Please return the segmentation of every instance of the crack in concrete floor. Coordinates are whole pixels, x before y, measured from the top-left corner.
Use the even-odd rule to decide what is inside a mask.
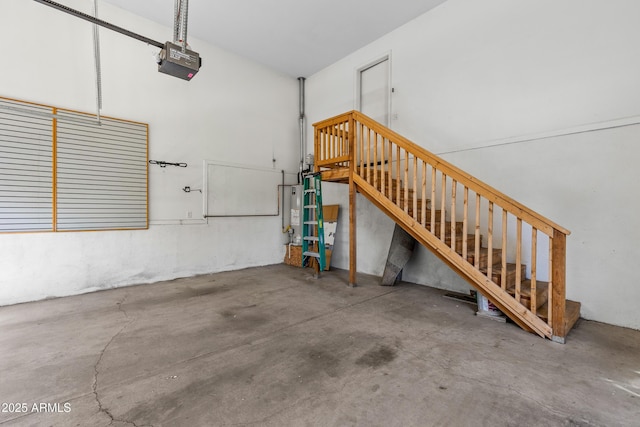
[[[111,425],[115,422],[125,423],[137,427],[154,427],[151,425],[137,425],[135,422],[118,418],[113,415],[110,410],[103,405],[98,392],[98,387],[99,367],[108,348],[124,331],[130,325],[135,322],[136,318],[129,318],[128,314],[122,306],[127,297],[126,294],[122,299],[122,300],[116,303],[118,309],[124,316],[127,321],[127,323],[120,328],[117,333],[113,335],[100,352],[99,356],[94,366],[94,376],[92,386],[92,391],[100,413],[107,415],[110,419],[109,425]]]

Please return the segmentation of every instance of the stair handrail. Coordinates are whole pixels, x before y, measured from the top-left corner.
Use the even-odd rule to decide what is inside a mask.
[[[571,235],[570,231],[532,209],[518,202],[495,188],[464,171],[385,126],[358,111],[353,110],[349,114],[356,120],[363,123],[380,134],[421,159],[426,161],[460,183],[473,190],[486,199],[506,209],[510,212],[528,222],[544,233],[553,238],[553,230],[559,231],[566,236]]]
[[[316,132],[341,123],[347,123],[351,119],[364,124],[369,128],[375,131],[385,138],[400,146],[408,152],[427,162],[485,198],[521,218],[547,235],[553,238],[554,230],[567,236],[571,234],[569,230],[532,209],[513,199],[495,188],[464,171],[424,148],[360,112],[353,110],[321,121],[313,124]],[[333,159],[344,160],[345,156],[352,156],[356,154],[355,140],[348,138],[348,131],[343,131],[345,137],[349,139],[348,144],[344,144],[344,151],[337,156],[330,158],[316,159],[319,166],[331,163]],[[321,150],[319,138],[315,138],[315,152],[320,154]]]

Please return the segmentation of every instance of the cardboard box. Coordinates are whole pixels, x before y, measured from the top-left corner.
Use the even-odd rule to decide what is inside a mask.
[[[285,251],[284,262],[285,264],[300,267],[302,266],[302,246],[285,245]]]
[[[291,266],[302,267],[302,246],[285,245],[285,250],[284,263]],[[331,249],[326,249],[325,252],[326,256],[326,260],[325,271],[329,271],[331,259],[332,251]],[[311,262],[315,262],[314,258]]]

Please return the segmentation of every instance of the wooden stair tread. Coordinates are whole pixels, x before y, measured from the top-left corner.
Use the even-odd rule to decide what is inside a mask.
[[[580,317],[580,313],[581,303],[575,301],[569,300],[565,300],[565,312],[564,321],[565,337],[575,325]],[[537,314],[543,321],[548,321],[548,303],[547,302],[537,310]]]
[[[463,239],[464,236],[461,232],[460,234],[456,234],[455,251],[460,255],[462,255]],[[467,240],[466,244],[467,248],[467,253],[472,252],[475,247],[475,234],[467,234]],[[445,236],[444,242],[447,246],[451,247],[451,233]],[[480,245],[482,242],[482,236],[480,236]]]
[[[488,248],[481,247],[479,253],[479,261],[478,266],[481,270],[486,269],[488,262],[488,255],[489,253]],[[492,249],[492,265],[501,264],[502,256],[502,249]],[[471,264],[475,266],[475,251],[467,255],[467,261]]]
[[[441,227],[441,223],[438,218],[434,224],[435,226],[435,234],[440,237]],[[451,233],[451,222],[446,220],[445,225],[445,237]],[[463,229],[463,222],[459,221],[461,222],[456,222],[456,234],[462,233]],[[426,229],[431,231],[431,224],[429,220],[427,220]]]
[[[565,330],[567,334],[576,323],[580,317],[580,312],[581,304],[582,303],[570,300],[565,300]],[[545,321],[548,321],[548,301],[537,310],[538,316]]]
[[[387,176],[385,176],[384,181],[386,187],[391,187],[395,188],[400,187],[404,192],[404,186],[402,182],[394,178],[391,179]],[[382,177],[378,176],[375,180],[376,184],[375,187],[380,188],[382,185]],[[373,185],[374,177],[373,174],[370,179],[370,183]],[[369,179],[366,175],[364,178],[369,182]],[[409,191],[413,193],[413,189],[410,188]]]
[[[394,178],[392,179],[387,178],[389,177],[385,177],[384,182],[385,180],[385,186],[388,187],[392,186],[395,188],[399,187],[403,189],[404,189],[402,182]],[[376,180],[377,185],[381,187],[382,181],[382,177],[378,176]],[[371,179],[373,182],[373,175]],[[414,191],[411,188],[410,191]]]
[[[387,198],[400,207],[404,209],[405,202],[405,198],[404,193],[402,193],[398,199],[396,191],[388,191],[382,192],[381,190],[377,190]],[[406,199],[406,203],[411,209],[413,206],[413,195],[409,193],[409,197],[410,198]],[[417,197],[416,201],[418,209],[421,209],[423,199]],[[430,199],[424,199],[426,204],[428,210],[429,209],[430,203]]]
[[[396,183],[390,183],[385,181],[385,186],[384,184],[385,192],[388,193],[391,191],[394,195],[395,196],[398,190],[398,186],[400,188],[400,192],[401,196],[403,195],[405,191],[404,187],[400,186]],[[382,183],[380,180],[373,186],[380,191],[381,191],[382,187]],[[413,195],[414,191],[413,189],[408,189],[408,193],[411,197]]]
[[[475,234],[467,234],[467,241],[471,241],[471,240],[475,241]],[[456,241],[462,241],[464,236],[463,234],[456,234]],[[445,237],[445,242],[449,242],[449,244],[451,240],[451,236],[450,234]]]
[[[531,298],[531,279],[527,279],[522,281],[521,285],[520,292],[521,297],[529,299]],[[548,282],[540,281],[536,281],[536,292],[537,296],[539,296],[547,291],[548,291]],[[508,286],[507,290],[510,294],[515,295],[515,284]]]
[[[418,211],[421,211],[422,207],[422,200],[424,199],[417,199],[416,202],[417,207]],[[413,201],[412,199],[408,201],[407,206],[410,210],[413,209]],[[404,201],[402,200],[400,204],[396,203],[399,207],[404,208]],[[428,206],[430,202],[429,199],[426,199],[426,207],[427,205]],[[430,209],[427,206],[426,210],[428,212],[430,212]],[[395,199],[395,194],[394,197]]]
[[[422,216],[422,211],[421,202],[419,199],[418,203],[417,212],[417,216],[420,220]],[[431,210],[427,208],[425,212],[425,219],[427,223],[429,223],[431,218]],[[412,204],[408,207],[408,211],[409,215],[413,216],[413,206]],[[441,213],[443,212],[440,210],[436,210],[436,218],[441,218]]]
[[[566,300],[565,311],[565,329],[567,333],[571,330],[578,320],[579,320],[580,316],[581,303],[574,301]]]
[[[508,288],[515,285],[517,273],[517,265],[512,263],[507,263],[506,268],[506,280],[505,287]],[[501,262],[492,266],[492,281],[502,287],[502,266]],[[521,265],[520,276],[522,281],[524,281],[526,274],[526,265]],[[488,266],[485,266],[479,270],[486,275],[488,271]]]
[[[543,305],[545,305],[548,299],[548,282],[540,281],[536,281],[536,305],[539,311]],[[528,308],[531,309],[531,280],[527,279],[521,283],[520,292],[520,302]],[[509,285],[507,289],[508,293],[515,297],[515,283]]]

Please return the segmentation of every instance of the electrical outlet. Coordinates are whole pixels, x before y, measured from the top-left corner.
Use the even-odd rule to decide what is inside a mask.
[[[186,216],[189,220],[190,219],[194,216],[193,215],[192,211],[187,211]]]

